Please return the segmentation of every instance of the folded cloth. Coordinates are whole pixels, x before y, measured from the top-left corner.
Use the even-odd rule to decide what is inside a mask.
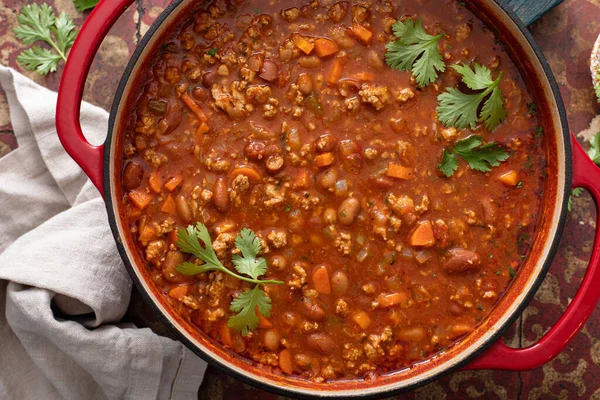
[[[130,299],[131,281],[120,259],[111,234],[103,201],[96,189],[61,147],[55,128],[56,93],[43,88],[11,69],[0,66],[0,82],[8,98],[12,124],[19,147],[0,160],[0,399],[180,399],[195,398],[207,365],[180,343],[119,321],[125,313]],[[100,143],[107,130],[108,114],[100,108],[84,103],[82,110],[82,129],[92,143]]]

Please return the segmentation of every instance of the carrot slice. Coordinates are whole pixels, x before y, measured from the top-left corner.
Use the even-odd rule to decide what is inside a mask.
[[[358,311],[360,312],[357,312],[352,315],[352,319],[360,328],[365,329],[370,325],[371,321],[369,316],[363,311]]]
[[[258,307],[256,307],[255,310],[255,312],[259,319],[259,328],[268,329],[273,327],[274,326],[272,322],[267,318],[260,313],[258,309]]]
[[[410,180],[413,176],[413,169],[411,168],[395,164],[389,164],[388,169],[386,175],[390,177],[397,178],[397,179]]]
[[[184,285],[176,286],[169,291],[169,296],[177,300],[181,300],[183,297],[187,295],[188,289],[188,285],[186,284]]]
[[[155,170],[151,172],[151,173],[148,180],[148,183],[151,190],[156,193],[160,193],[161,191],[162,184],[162,180],[160,175],[158,171]]]
[[[351,29],[352,34],[364,45],[368,45],[370,44],[372,40],[373,34],[372,32],[361,25],[353,25]]]
[[[330,283],[329,274],[325,266],[319,266],[314,272],[312,278],[314,286],[316,291],[323,294],[331,294],[331,287]]]
[[[183,179],[184,178],[180,175],[175,175],[167,180],[164,185],[166,189],[172,192],[173,191],[182,183]]]
[[[208,120],[207,116],[205,114],[200,107],[191,97],[187,92],[184,92],[181,96],[182,101],[187,105],[190,109],[198,118],[201,122],[207,122]]]
[[[279,354],[279,365],[282,371],[287,374],[292,374],[293,372],[292,354],[291,354],[290,350],[287,349],[283,349]]]
[[[230,329],[229,328],[226,323],[221,326],[221,335],[220,337],[222,344],[228,347],[233,348],[233,342]]]
[[[320,154],[315,157],[315,159],[317,166],[322,167],[328,166],[334,163],[334,156],[332,152],[328,152],[326,153]]]
[[[233,169],[230,174],[230,178],[233,179],[238,175],[242,175],[247,176],[250,180],[254,182],[259,181],[262,177],[259,171],[255,168],[251,166],[247,166],[243,165],[245,166],[239,166]]]
[[[314,46],[316,54],[321,58],[329,56],[338,52],[339,48],[335,42],[329,39],[323,38],[319,38],[315,40]]]
[[[375,80],[375,74],[371,72],[367,71],[362,71],[360,72],[354,73],[352,76],[352,78],[359,80],[366,81],[371,81]]]
[[[142,210],[149,205],[152,200],[154,196],[144,191],[137,190],[133,190],[128,193],[128,197],[131,202],[138,208]]]
[[[517,171],[513,170],[512,170],[500,175],[498,179],[504,184],[508,186],[516,186],[518,183],[519,177]]]
[[[209,130],[210,129],[208,124],[204,122],[202,122],[199,126],[196,132],[196,135],[202,135],[208,132]]]
[[[173,214],[176,210],[176,206],[174,201],[171,195],[168,195],[161,207],[161,212],[169,214]]]
[[[152,240],[156,238],[156,232],[151,226],[145,225],[141,230],[138,239],[141,243],[147,243]]]
[[[429,220],[425,220],[418,223],[410,235],[409,242],[410,246],[428,247],[432,247],[435,243],[435,239],[431,222]]]
[[[408,293],[404,292],[397,292],[399,293],[385,294],[380,294],[376,299],[379,304],[383,307],[391,307],[395,305],[399,304],[409,299]]]
[[[310,186],[310,177],[307,169],[301,169],[297,171],[294,186],[295,188],[304,189],[308,189]]]
[[[341,77],[343,70],[344,65],[344,61],[343,58],[339,57],[334,60],[333,66],[329,72],[327,79],[327,82],[331,84],[337,84]]]
[[[299,48],[301,50],[306,54],[310,54],[315,46],[315,45],[302,37],[301,35],[297,34],[293,34],[291,38],[291,39],[295,46]]]

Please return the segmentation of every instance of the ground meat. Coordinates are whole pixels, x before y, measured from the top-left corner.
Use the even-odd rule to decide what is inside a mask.
[[[223,259],[227,254],[230,248],[234,245],[235,239],[235,235],[231,233],[223,233],[219,235],[216,238],[213,243],[213,248],[219,259]]]
[[[415,94],[413,90],[409,88],[403,88],[398,94],[396,98],[396,99],[399,103],[403,103],[406,102],[411,99],[414,98]]]
[[[150,163],[155,167],[157,168],[164,164],[168,162],[168,158],[165,154],[159,153],[152,149],[147,149],[149,150],[144,151],[143,155],[144,159],[145,160]]]
[[[296,20],[298,17],[300,13],[299,9],[295,7],[290,7],[292,8],[288,8],[281,11],[281,18],[288,22],[292,22]]]
[[[257,362],[261,363],[265,365],[269,365],[275,367],[279,366],[278,356],[276,354],[267,352],[252,352],[251,355],[252,359]]]
[[[284,231],[280,230],[273,230],[268,233],[267,238],[272,245],[276,248],[280,248],[286,245],[287,243],[287,235]]]
[[[249,179],[247,176],[239,174],[235,177],[231,183],[229,194],[231,202],[236,206],[240,206],[242,202],[241,201],[240,195],[248,190],[250,186]]]
[[[470,25],[466,23],[458,25],[455,31],[455,39],[459,42],[461,42],[467,39],[470,34],[472,29],[471,25]]]
[[[283,192],[277,189],[275,185],[268,184],[266,187],[265,193],[270,198],[264,202],[264,205],[269,208],[273,208],[273,207],[282,203],[285,199]]]
[[[292,289],[298,289],[302,287],[306,282],[307,273],[303,267],[299,263],[295,263],[292,268],[293,272],[292,277],[286,284]]]
[[[211,88],[211,94],[213,99],[212,106],[215,110],[224,110],[232,119],[241,119],[246,117],[253,109],[251,105],[247,103],[244,91],[247,83],[242,81],[233,81],[229,90],[223,85],[214,84]]]
[[[175,225],[175,221],[170,217],[168,217],[159,224],[155,222],[155,229],[158,235],[160,236],[165,235],[173,231]]]
[[[415,212],[415,207],[414,202],[411,197],[405,196],[401,196],[397,197],[393,194],[390,194],[387,198],[387,202],[388,206],[396,215],[401,216],[406,215],[404,214]]]
[[[335,242],[335,246],[343,255],[347,255],[351,254],[352,250],[351,234],[349,233],[342,232],[336,237]]]
[[[142,116],[137,120],[135,131],[144,135],[148,136],[154,134],[155,130],[156,122],[156,116]]]
[[[197,310],[200,307],[197,301],[194,297],[190,296],[184,296],[181,300],[181,302],[187,306],[189,308],[193,310]]]
[[[260,104],[267,102],[271,96],[272,92],[270,87],[265,85],[255,85],[247,88],[246,93],[247,98],[249,102]]]
[[[206,288],[206,294],[208,297],[208,304],[212,307],[218,307],[225,288],[223,281],[223,272],[214,272],[209,275],[209,279],[212,279],[212,281]]]
[[[210,309],[205,310],[204,314],[204,318],[210,322],[214,322],[223,317],[225,314],[224,310],[222,308],[218,308],[214,310],[208,310]]]
[[[376,110],[380,110],[386,106],[391,100],[391,95],[387,87],[375,85],[364,83],[361,87],[359,94],[360,98],[363,103],[367,103],[373,106]]]
[[[146,248],[146,259],[150,262],[157,266],[161,265],[164,259],[166,253],[167,247],[163,240],[155,240],[150,242]]]
[[[349,314],[349,311],[347,302],[342,299],[338,299],[336,302],[335,311],[336,309],[336,314],[345,317]]]

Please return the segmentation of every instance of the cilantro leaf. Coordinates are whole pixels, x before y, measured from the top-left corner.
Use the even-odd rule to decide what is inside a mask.
[[[588,156],[592,159],[593,162],[599,166],[600,166],[600,133],[597,133],[597,134],[590,138],[589,142],[591,147],[590,148],[587,152]]]
[[[244,335],[258,326],[259,320],[255,310],[265,317],[270,316],[271,306],[271,300],[260,287],[261,284],[284,284],[284,282],[276,280],[259,280],[258,277],[264,275],[268,269],[265,259],[257,256],[261,249],[260,241],[250,229],[245,228],[240,231],[235,240],[235,245],[240,251],[241,255],[237,254],[231,258],[239,274],[234,272],[224,266],[215,253],[208,229],[201,223],[189,226],[185,229],[179,229],[176,244],[182,252],[192,254],[205,263],[197,264],[190,262],[183,262],[175,267],[176,271],[185,275],[194,275],[214,270],[220,271],[241,280],[255,284],[254,288],[243,293],[231,303],[230,310],[239,313],[230,317],[228,321],[228,326],[241,331]],[[249,278],[240,274],[251,276]]]
[[[89,9],[91,9],[95,7],[99,2],[99,0],[73,0],[75,6],[79,12],[83,12]]]
[[[458,167],[458,161],[455,155],[448,151],[449,150],[444,149],[441,163],[439,167],[442,172],[448,177],[452,176]]]
[[[53,53],[47,49],[34,46],[33,48],[24,50],[17,58],[17,61],[25,66],[29,70],[35,71],[44,76],[50,72],[55,72],[60,61],[61,57],[57,54]]]
[[[267,265],[265,260],[261,257],[257,258],[257,254],[261,251],[260,241],[252,231],[246,228],[245,228],[240,231],[235,240],[236,247],[240,250],[242,255],[237,254],[232,257],[232,261],[239,273],[248,275],[255,279],[260,276],[266,273]]]
[[[471,169],[482,172],[489,172],[492,167],[496,167],[508,159],[509,155],[502,146],[495,142],[490,142],[483,145],[483,140],[480,136],[472,135],[457,142],[453,149],[449,150],[445,148],[439,168],[446,177],[452,176],[458,167],[458,163],[457,156],[463,158],[468,164]]]
[[[439,72],[445,72],[445,64],[438,48],[438,42],[445,34],[440,34],[435,36],[427,34],[423,29],[420,17],[415,23],[413,20],[399,21],[392,26],[394,34],[398,39],[388,43],[386,46],[386,62],[390,67],[405,71],[411,71],[417,83],[420,87],[424,87],[436,80]]]
[[[256,312],[257,310],[262,316],[269,317],[271,314],[271,300],[257,285],[251,290],[246,291],[233,300],[230,306],[230,310],[239,313],[229,318],[228,323],[228,327],[241,331],[242,335],[246,335],[249,331],[253,331],[258,327],[260,320]]]
[[[437,97],[439,104],[437,108],[438,118],[444,125],[457,127],[463,129],[469,127],[474,130],[478,122],[484,123],[488,130],[492,131],[507,118],[507,113],[504,107],[504,99],[499,84],[503,73],[500,72],[496,80],[492,80],[491,71],[485,66],[475,63],[473,69],[465,64],[452,66],[462,77],[462,81],[470,90],[484,90],[480,93],[466,94],[455,88],[449,88]]]
[[[51,46],[54,51],[36,46],[25,50],[16,59],[29,70],[33,70],[43,75],[56,71],[58,65],[61,60],[66,61],[66,53],[73,45],[77,32],[71,18],[66,13],[61,13],[57,18],[52,8],[46,4],[39,5],[34,4],[23,7],[18,19],[19,25],[13,30],[17,38],[27,45],[31,45],[38,41],[44,42]]]
[[[579,198],[583,192],[583,188],[578,188],[573,188],[568,199],[568,211],[571,212],[572,210],[572,202],[573,198]]]

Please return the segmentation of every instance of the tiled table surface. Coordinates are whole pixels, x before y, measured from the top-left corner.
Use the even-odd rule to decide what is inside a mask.
[[[411,393],[396,396],[403,399],[444,399],[448,398],[501,399],[547,399],[600,398],[600,311],[598,307],[589,321],[562,354],[550,363],[536,370],[518,373],[498,371],[456,372]],[[588,60],[594,41],[600,30],[600,0],[567,0],[532,26],[531,31],[550,63],[567,107],[570,126],[575,133],[584,130],[600,109],[595,99],[588,70]],[[510,346],[527,346],[539,339],[557,320],[572,298],[585,271],[593,241],[596,213],[590,197],[586,194],[574,201],[574,208],[568,219],[558,253],[549,273],[535,298],[504,338]],[[116,86],[126,63],[136,44],[152,22],[167,4],[169,0],[137,0],[115,25],[105,40],[92,68],[86,87],[85,99],[106,109],[110,107]],[[15,68],[50,89],[57,90],[62,70],[45,77],[22,71],[16,62],[16,57],[25,46],[15,39],[12,30],[23,2],[18,0],[0,0],[0,63]],[[221,399],[258,398],[265,400],[278,397],[242,383],[210,367],[199,393],[201,398]],[[5,96],[0,90],[0,157],[16,147]],[[158,332],[166,334],[165,330],[135,292],[128,317],[139,325],[148,325]],[[73,17],[79,27],[87,15],[76,12],[71,0],[48,0],[49,4]]]

